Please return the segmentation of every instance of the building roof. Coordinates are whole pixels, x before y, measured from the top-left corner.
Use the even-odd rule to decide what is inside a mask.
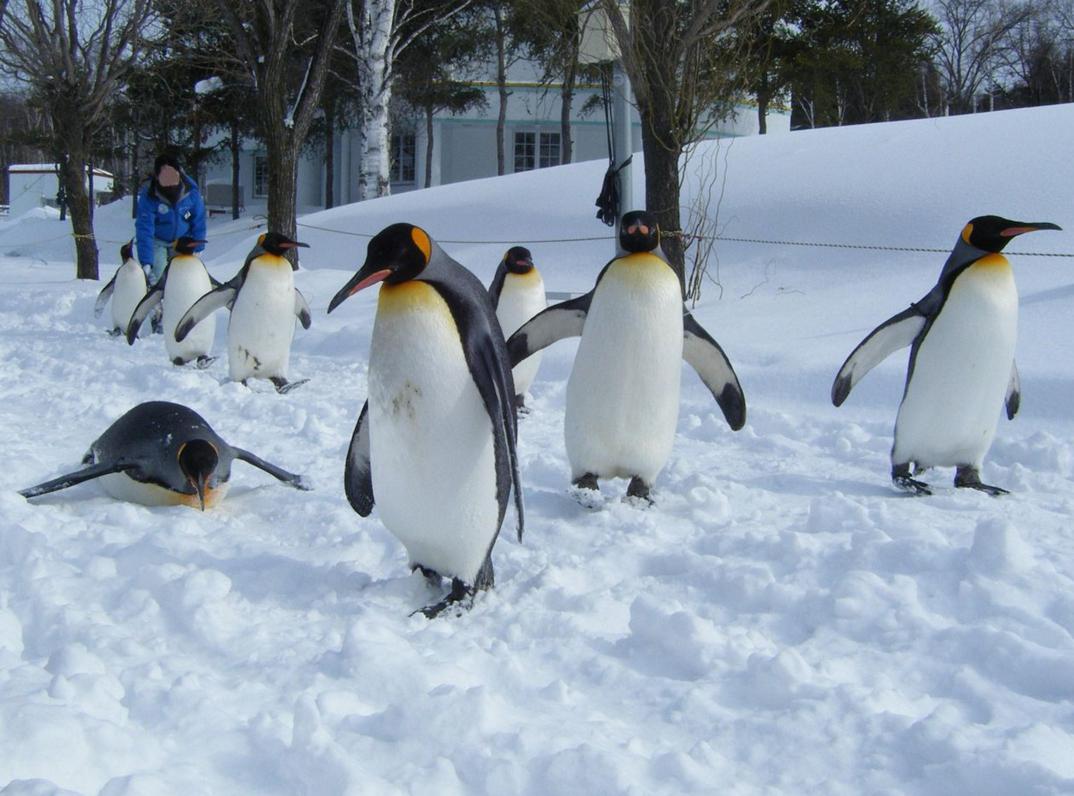
[[[8,166],[8,173],[56,174],[58,170],[58,164],[50,163],[43,163],[39,164],[12,164]],[[94,176],[97,176],[111,179],[115,176],[111,173],[95,167],[93,171]]]

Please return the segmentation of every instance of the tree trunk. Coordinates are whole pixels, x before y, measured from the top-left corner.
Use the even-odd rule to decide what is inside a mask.
[[[429,104],[425,109],[426,123],[426,142],[425,165],[425,176],[424,187],[427,188],[431,187],[431,176],[434,152],[434,108]]]
[[[324,110],[325,136],[325,209],[331,209],[334,205],[334,186],[335,166],[334,157],[335,127],[335,101],[333,97],[325,103]]]
[[[758,110],[758,131],[759,135],[763,135],[767,134],[767,114],[770,101],[770,94],[768,82],[768,76],[765,72],[761,77],[756,94]]]
[[[685,297],[685,257],[681,234],[679,168],[680,152],[670,150],[658,142],[656,135],[646,135],[642,141],[645,165],[646,209],[656,217],[662,233],[662,248],[679,280],[681,289]],[[645,119],[646,112],[642,109],[643,125],[652,124]]]
[[[561,164],[567,164],[572,162],[573,153],[571,125],[571,117],[577,72],[577,58],[571,60],[565,72],[561,92],[561,115],[560,119],[561,131]]]
[[[392,94],[391,82],[393,69],[392,28],[395,12],[395,0],[367,0],[362,6],[362,23],[357,27],[349,10],[348,17],[358,57],[359,88],[361,111],[362,154],[359,178],[359,200],[390,195],[389,131],[389,106]]]
[[[267,230],[279,233],[295,240],[296,234],[297,176],[297,147],[289,130],[280,125],[267,134],[265,139],[268,174],[267,199]],[[288,254],[293,254],[296,250],[291,250]]]
[[[89,199],[86,188],[86,157],[79,146],[69,146],[67,155],[61,162],[61,176],[69,210],[75,243],[76,259],[76,278],[98,280],[98,250],[94,236],[92,216]],[[69,142],[75,138],[63,138]]]
[[[506,173],[505,156],[505,125],[509,93],[506,87],[506,71],[505,34],[501,9],[496,5],[494,13],[497,65],[496,81],[499,99],[499,107],[496,131],[497,159],[497,173],[500,177]]]
[[[240,178],[240,166],[241,138],[238,123],[232,122],[230,128],[230,138],[229,147],[231,152],[232,178],[231,190],[232,200],[232,216],[236,221],[240,216],[240,193],[241,189]]]

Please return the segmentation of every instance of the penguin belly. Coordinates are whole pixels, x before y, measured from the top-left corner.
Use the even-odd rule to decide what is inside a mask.
[[[163,300],[163,324],[166,350],[170,360],[179,359],[186,362],[208,354],[214,341],[216,324],[215,316],[209,316],[196,325],[182,342],[175,341],[175,330],[179,321],[194,303],[212,289],[211,281],[204,266],[198,258],[179,255],[173,258],[169,267]]]
[[[669,457],[677,424],[683,344],[682,296],[677,278],[667,264],[651,254],[635,254],[621,259],[609,267],[594,293],[566,391],[565,444],[574,479],[590,472],[601,477],[640,477],[651,485]]]
[[[114,328],[122,331],[126,329],[134,310],[147,292],[147,288],[145,276],[139,265],[132,260],[125,263],[118,270],[113,288],[111,310]]]
[[[538,271],[534,268],[525,274],[508,273],[505,277],[498,303],[496,313],[505,338],[509,338],[515,331],[534,316],[546,308],[547,304],[543,281]],[[524,360],[513,368],[512,372],[516,395],[525,395],[536,375],[543,354],[539,352]]]
[[[125,473],[119,472],[102,476],[99,480],[104,491],[114,499],[150,506],[183,505],[200,509],[201,505],[196,493],[187,494],[163,487],[157,484],[137,481]],[[207,490],[205,496],[205,509],[214,508],[227,494],[229,484],[225,482]]]
[[[394,286],[382,285],[371,343],[369,370],[370,449],[373,491],[382,522],[406,547],[412,567],[419,565],[473,584],[500,524],[492,423],[468,368],[459,335],[449,307],[434,287],[417,280]]]
[[[921,466],[979,466],[993,439],[1010,377],[1017,333],[1018,297],[1012,271],[1000,255],[990,255],[957,276],[946,301],[919,346],[896,422],[892,461],[897,464],[913,462]]]
[[[279,377],[286,378],[289,368],[290,349],[295,327],[295,299],[293,275],[290,264],[283,257],[277,257],[278,263],[268,264],[252,264],[234,302],[229,326],[228,345],[230,379],[240,381],[250,377],[264,378]]]

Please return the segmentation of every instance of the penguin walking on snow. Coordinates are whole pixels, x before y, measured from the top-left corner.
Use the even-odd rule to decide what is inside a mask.
[[[204,264],[195,252],[195,248],[206,241],[181,236],[174,244],[175,253],[170,259],[161,276],[131,314],[126,333],[128,343],[133,345],[139,330],[150,313],[163,303],[163,327],[166,351],[173,364],[179,366],[194,361],[199,368],[207,367],[215,359],[209,355],[215,336],[215,319],[211,319],[181,341],[176,339],[175,334],[179,321],[196,301],[219,284],[209,274]]]
[[[544,284],[540,274],[533,262],[530,251],[526,247],[514,246],[506,252],[495,273],[489,292],[500,324],[506,337],[510,335],[547,306]],[[512,371],[515,388],[515,406],[520,411],[525,410],[525,395],[534,379],[539,367],[541,355],[538,353],[515,366]]]
[[[113,336],[119,336],[123,333],[135,308],[146,294],[147,284],[144,272],[133,254],[133,240],[121,246],[121,266],[100,292],[95,303],[94,317],[100,317],[111,298],[112,329],[108,332]]]
[[[179,321],[175,333],[176,340],[181,341],[213,312],[225,306],[231,309],[228,333],[229,377],[244,384],[248,378],[269,379],[280,393],[285,393],[308,380],[289,382],[287,378],[295,316],[306,330],[312,322],[308,303],[294,285],[293,266],[284,256],[291,248],[308,246],[278,233],[268,232],[261,235],[237,275],[201,297]]]
[[[1014,358],[1018,313],[1018,295],[1009,261],[1000,253],[1011,239],[1026,232],[1061,228],[1048,222],[1018,222],[991,215],[974,218],[964,227],[933,288],[922,299],[878,326],[854,349],[836,375],[831,394],[833,405],[840,406],[858,381],[877,364],[899,348],[912,346],[903,397],[897,416],[891,458],[893,483],[906,491],[923,495],[932,494],[927,484],[912,477],[932,466],[956,466],[955,486],[972,488],[997,496],[1008,491],[980,482],[980,467],[994,437],[1000,406],[1005,403],[1008,419],[1014,418],[1020,403],[1019,378]]]
[[[30,498],[63,489],[99,477],[105,492],[117,499],[148,505],[185,505],[204,509],[214,507],[225,495],[228,489],[232,462],[238,458],[299,489],[309,489],[302,476],[288,472],[224,441],[199,414],[185,406],[168,402],[154,401],[137,405],[119,418],[91,445],[83,460],[83,469],[20,491],[23,497]]]
[[[370,349],[367,402],[361,410],[348,452],[344,476],[347,498],[359,515],[368,517],[376,501],[382,522],[406,547],[412,569],[420,569],[431,584],[439,584],[442,575],[453,579],[450,593],[441,601],[421,610],[429,618],[495,584],[491,555],[513,489],[518,536],[521,541],[524,519],[516,446],[515,392],[502,333],[486,290],[475,276],[448,256],[421,228],[400,222],[384,229],[370,241],[364,265],[330,301],[329,313],[350,296],[373,284],[381,283]]]
[[[592,503],[601,478],[630,478],[626,495],[651,503],[650,488],[670,455],[679,409],[680,360],[685,358],[713,394],[731,428],[738,431],[746,421],[746,405],[737,376],[722,349],[685,308],[677,275],[657,250],[660,232],[652,214],[635,210],[623,216],[618,236],[625,254],[610,261],[599,274],[594,288],[583,296],[551,306],[522,326],[507,342],[511,363],[516,364],[549,345],[565,337],[582,336],[567,387],[565,422],[566,448],[572,471],[572,483],[583,502]]]

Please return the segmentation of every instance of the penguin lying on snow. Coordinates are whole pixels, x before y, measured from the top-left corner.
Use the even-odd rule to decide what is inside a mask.
[[[581,336],[566,395],[565,438],[574,486],[588,502],[585,492],[599,490],[598,478],[620,477],[631,478],[626,495],[651,502],[650,487],[669,457],[678,417],[681,359],[685,358],[714,395],[731,429],[738,430],[745,424],[746,406],[737,376],[722,349],[684,307],[679,282],[670,265],[657,252],[660,231],[652,214],[635,210],[622,217],[619,236],[625,254],[610,261],[599,274],[593,290],[580,297],[551,306],[522,326],[507,342],[511,364],[517,364],[543,348],[566,337]]]
[[[981,483],[979,469],[994,437],[1000,405],[1005,403],[1008,418],[1013,420],[1020,403],[1019,379],[1014,357],[1018,311],[1018,295],[1009,261],[999,253],[1015,236],[1037,230],[1061,228],[1048,222],[1018,222],[991,215],[974,218],[965,226],[934,287],[920,300],[874,329],[851,353],[836,376],[831,395],[834,406],[841,406],[858,380],[891,353],[909,345],[911,352],[902,402],[897,415],[891,459],[894,484],[916,494],[932,494],[927,484],[910,476],[913,462],[916,474],[932,466],[956,466],[955,486],[978,489],[993,495],[1005,494],[1007,490]]]
[[[206,241],[181,236],[174,244],[175,254],[170,259],[161,276],[133,311],[126,329],[126,337],[129,344],[133,345],[139,330],[150,313],[163,302],[163,329],[167,354],[174,365],[182,365],[195,360],[199,368],[207,367],[213,360],[209,355],[215,335],[215,319],[201,324],[197,330],[181,341],[176,340],[175,333],[179,320],[196,301],[219,284],[208,272],[194,249]]]
[[[544,284],[539,272],[534,265],[530,251],[526,247],[514,246],[506,252],[497,269],[489,290],[498,320],[506,337],[512,333],[547,306]],[[524,397],[539,369],[540,355],[536,354],[512,368],[515,390],[515,402],[517,409],[524,410]]]
[[[419,569],[435,585],[444,576],[452,578],[451,592],[444,600],[421,610],[431,619],[447,607],[494,585],[491,556],[513,488],[519,540],[523,531],[523,505],[516,450],[515,392],[501,331],[486,290],[471,273],[453,260],[419,227],[401,223],[386,227],[370,241],[364,265],[329,302],[329,313],[352,294],[382,281],[370,349],[368,376],[369,396],[361,411],[348,452],[344,476],[347,498],[359,515],[368,517],[376,500],[383,523],[407,548],[412,569]]]
[[[294,334],[294,315],[298,318],[304,329],[309,329],[311,318],[308,303],[294,285],[293,266],[284,256],[289,249],[308,246],[278,233],[268,232],[261,235],[237,275],[200,298],[179,321],[175,333],[175,339],[180,342],[200,323],[213,312],[224,307],[232,309],[228,333],[229,377],[245,384],[250,377],[269,379],[280,393],[287,393],[307,380],[289,382],[287,378],[291,345]]]
[[[168,402],[154,401],[137,405],[119,418],[91,445],[82,462],[86,468],[20,491],[23,497],[30,498],[63,489],[99,477],[106,493],[118,499],[149,505],[186,505],[203,509],[215,506],[226,495],[233,459],[244,461],[299,489],[309,489],[303,477],[286,471],[224,441],[201,416],[185,406]]]
[[[133,255],[133,241],[128,241],[120,250],[121,264],[112,278],[101,290],[95,303],[94,317],[100,317],[107,303],[111,299],[111,313],[113,326],[109,333],[116,337],[123,333],[135,308],[146,294],[147,286],[145,275],[141,267]]]

